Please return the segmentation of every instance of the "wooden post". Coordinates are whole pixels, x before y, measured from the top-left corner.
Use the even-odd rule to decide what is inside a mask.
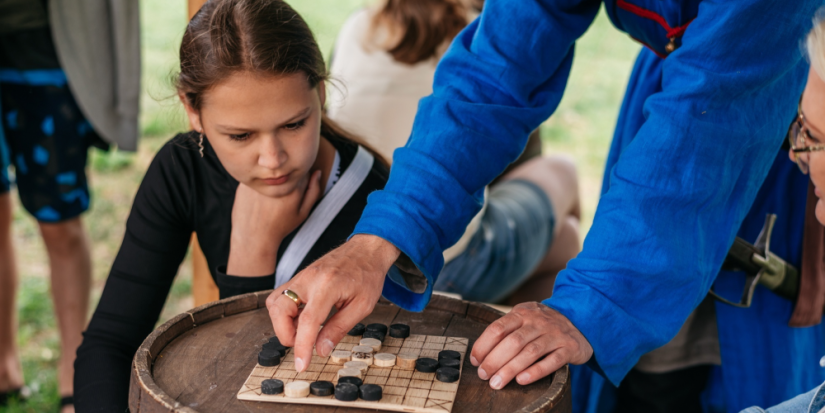
[[[219,291],[212,278],[210,273],[208,264],[198,242],[196,235],[193,233],[191,242],[192,254],[192,292],[194,300],[194,304],[196,307],[219,299]],[[200,8],[204,4],[206,0],[188,0],[188,14],[190,19]]]
[[[188,15],[190,19],[194,16],[194,15],[201,7],[206,1],[207,0],[188,0]]]

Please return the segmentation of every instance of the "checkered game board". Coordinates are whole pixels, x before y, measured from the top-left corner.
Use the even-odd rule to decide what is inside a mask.
[[[435,379],[435,373],[425,373],[410,369],[403,369],[398,366],[390,367],[378,367],[371,364],[363,378],[364,384],[377,384],[383,388],[383,398],[379,401],[371,402],[360,399],[350,402],[339,401],[332,396],[321,397],[312,395],[301,398],[286,397],[283,393],[276,395],[266,395],[261,393],[261,384],[263,380],[274,378],[282,380],[285,384],[295,381],[329,381],[337,385],[337,372],[344,366],[331,363],[329,357],[313,356],[309,367],[306,372],[298,373],[294,366],[294,355],[290,347],[278,366],[264,367],[256,365],[238,393],[237,398],[243,400],[266,402],[352,407],[409,412],[436,413],[451,412],[460,380],[453,383],[444,383]],[[418,354],[420,358],[426,357],[436,359],[441,350],[454,350],[461,354],[462,368],[469,341],[467,338],[421,335],[411,335],[405,339],[386,337],[379,353],[388,353],[397,354],[402,352]],[[335,349],[348,351],[359,344],[362,336],[345,336]]]

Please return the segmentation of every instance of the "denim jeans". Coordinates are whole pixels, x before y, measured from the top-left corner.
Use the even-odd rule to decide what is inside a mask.
[[[746,409],[739,413],[825,413],[825,382],[823,384],[807,393],[798,396],[792,399],[775,406],[771,407],[766,410],[755,406]]]

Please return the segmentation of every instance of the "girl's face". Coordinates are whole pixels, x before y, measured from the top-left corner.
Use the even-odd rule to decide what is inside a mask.
[[[801,109],[805,119],[805,127],[808,131],[811,142],[807,142],[807,146],[816,146],[825,145],[825,83],[811,67],[807,84],[802,96]],[[815,151],[807,154],[809,158],[809,171],[810,177],[816,189],[816,194],[819,199],[815,211],[817,219],[821,224],[825,225],[825,203],[822,202],[825,195],[825,152]]]
[[[199,112],[184,103],[192,128],[203,133],[215,151],[222,165],[233,178],[266,196],[273,197],[285,196],[298,188],[314,169],[319,150],[321,117],[324,100],[324,86],[322,81],[317,88],[310,88],[306,76],[302,73],[279,76],[265,76],[243,71],[232,75],[219,84],[205,92]]]

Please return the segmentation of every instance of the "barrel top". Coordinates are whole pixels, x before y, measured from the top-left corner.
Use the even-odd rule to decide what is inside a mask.
[[[256,364],[259,347],[274,334],[264,301],[271,291],[263,291],[210,303],[174,317],[151,333],[136,354],[132,369],[129,403],[131,412],[217,412],[232,411],[267,412],[285,410],[292,412],[367,412],[361,409],[240,401],[235,396]],[[452,413],[479,411],[571,412],[571,400],[568,367],[530,385],[522,386],[513,381],[503,389],[496,391],[478,377],[476,368],[465,358],[461,380]],[[382,299],[363,323],[407,324],[414,334],[462,337],[469,338],[469,350],[486,326],[504,314],[487,306],[436,295],[423,313],[408,312]]]

